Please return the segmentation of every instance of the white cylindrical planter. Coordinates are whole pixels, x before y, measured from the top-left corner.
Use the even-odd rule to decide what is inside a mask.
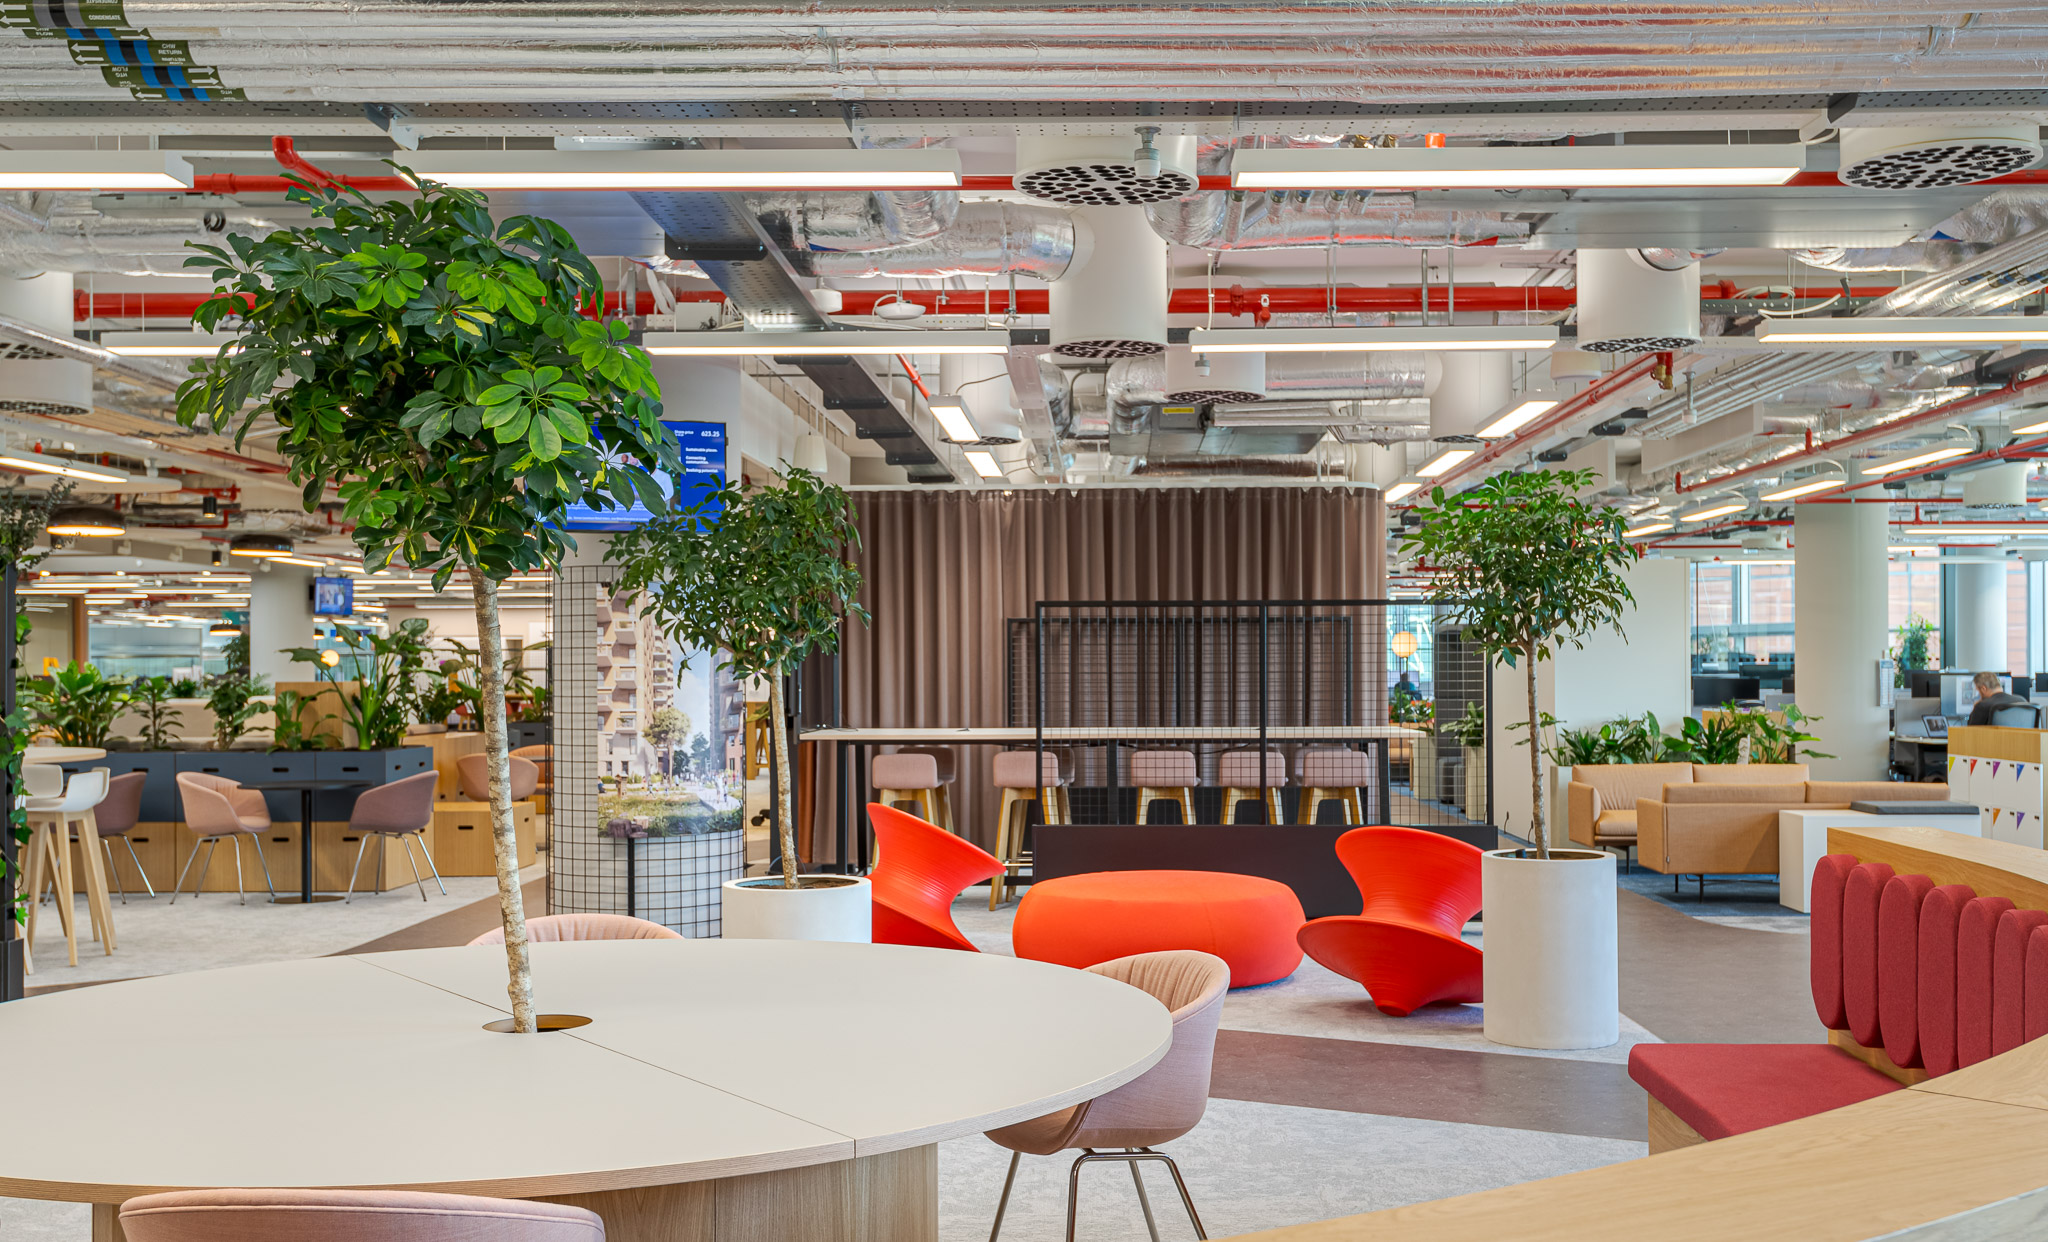
[[[863,877],[801,876],[799,889],[784,889],[780,876],[728,881],[723,885],[722,938],[778,939],[870,943],[872,939],[872,898],[870,881]]]
[[[1615,860],[1609,852],[1555,849],[1547,861],[1518,850],[1490,851],[1482,858],[1484,1034],[1492,1042],[1525,1048],[1578,1049],[1610,1046],[1619,1039],[1617,902]]]

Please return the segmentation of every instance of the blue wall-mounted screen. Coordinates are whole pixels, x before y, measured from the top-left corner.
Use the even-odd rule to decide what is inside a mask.
[[[702,502],[724,485],[726,474],[726,426],[720,423],[665,420],[663,424],[675,436],[685,471],[678,479],[658,478],[677,509],[687,509]],[[572,531],[608,532],[629,530],[649,520],[653,516],[644,505],[602,510],[583,503],[568,508],[563,528]],[[706,513],[716,515],[714,507]]]
[[[312,585],[313,611],[315,616],[349,617],[353,615],[353,580],[349,578],[320,576],[315,578]]]

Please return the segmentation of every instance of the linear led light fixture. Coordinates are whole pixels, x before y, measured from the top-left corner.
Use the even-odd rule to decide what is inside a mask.
[[[0,468],[49,474],[77,480],[111,483],[125,483],[130,481],[126,474],[33,452],[23,453],[0,453]]]
[[[982,450],[970,450],[963,455],[979,477],[986,479],[1000,478],[1004,476],[1004,472],[992,453]]]
[[[958,395],[939,395],[928,398],[928,405],[935,419],[945,432],[948,440],[955,443],[969,443],[978,442],[981,436],[970,420],[965,402]]]
[[[189,189],[194,181],[190,164],[180,157],[158,150],[98,151],[28,150],[24,151],[0,151],[0,191],[146,191],[177,192]]]
[[[1983,526],[1961,525],[1935,526],[1918,526],[1907,528],[1903,531],[1904,537],[1916,539],[1972,536],[1993,537],[2048,537],[2048,522],[2039,525]]]
[[[1784,479],[1759,495],[1759,500],[1766,502],[1785,501],[1845,486],[1848,481],[1846,472],[1837,467],[1831,467],[1799,479]]]
[[[1549,326],[1396,326],[1359,328],[1331,327],[1311,328],[1191,329],[1188,346],[1196,352],[1228,353],[1351,352],[1425,350],[1547,350],[1558,344],[1557,328]]]
[[[1696,508],[1689,512],[1683,512],[1676,515],[1678,522],[1692,524],[1744,511],[1749,507],[1748,501],[1741,497],[1731,497],[1723,495],[1706,499]]]
[[[1529,399],[1519,403],[1476,432],[1477,436],[1484,439],[1506,438],[1530,421],[1556,407],[1560,403],[1555,399]]]
[[[1666,520],[1655,520],[1639,526],[1628,529],[1624,532],[1625,537],[1633,538],[1666,532],[1674,529],[1674,523]]]
[[[761,190],[887,190],[958,189],[962,183],[959,153],[946,147],[913,150],[845,149],[589,152],[535,151],[421,152],[406,161],[416,174],[448,185],[481,190],[679,191],[711,192]]]
[[[1760,325],[1755,334],[1757,342],[1777,346],[1808,346],[1818,348],[1871,349],[1892,345],[1969,346],[2048,341],[2048,318],[2009,315],[1973,317],[1886,317],[1775,321]]]
[[[1390,504],[1398,503],[1413,495],[1425,486],[1425,480],[1419,476],[1410,475],[1404,477],[1386,489],[1382,496],[1383,503]]]
[[[648,332],[643,335],[642,346],[650,355],[696,357],[745,356],[890,356],[900,354],[960,355],[965,354],[1005,355],[1009,348],[1009,333],[998,330],[914,330],[892,331],[849,329],[845,330]]]
[[[1971,447],[1946,446],[1883,462],[1865,468],[1860,472],[1867,477],[1882,476],[1966,455],[1974,451]]]
[[[1466,448],[1450,448],[1442,451],[1415,472],[1422,478],[1431,479],[1439,477],[1474,455],[1477,450]]]
[[[99,344],[110,352],[125,357],[175,357],[191,358],[216,356],[223,345],[239,345],[240,334],[187,331],[139,331],[135,332],[106,332],[101,335]]]
[[[1312,148],[1239,151],[1232,159],[1232,188],[1251,190],[1372,189],[1562,189],[1585,188],[1782,185],[1805,169],[1805,148],[1795,144],[1737,146],[1690,146],[1379,148]]]

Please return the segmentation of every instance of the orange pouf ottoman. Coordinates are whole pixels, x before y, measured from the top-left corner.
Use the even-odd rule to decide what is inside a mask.
[[[1306,920],[1299,899],[1289,886],[1261,877],[1206,871],[1111,871],[1063,877],[1033,883],[1019,904],[1012,935],[1016,956],[1081,968],[1139,953],[1183,949],[1210,952],[1230,964],[1232,988],[1273,982],[1294,972],[1303,956],[1295,935]]]

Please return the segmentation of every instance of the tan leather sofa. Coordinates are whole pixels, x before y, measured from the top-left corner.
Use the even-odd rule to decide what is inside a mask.
[[[1804,765],[1770,765],[1777,769],[1800,768],[1800,780],[1778,775],[1772,780],[1747,783],[1713,780],[1667,785],[1658,797],[1638,800],[1637,860],[1648,869],[1666,874],[1776,874],[1779,868],[1778,812],[1789,809],[1845,809],[1854,801],[1946,801],[1950,793],[1945,783],[1855,782],[1817,782],[1804,780]]]
[[[1638,836],[1637,801],[1659,797],[1666,785],[1692,783],[1695,765],[1687,763],[1579,765],[1572,769],[1572,780],[1568,787],[1568,835],[1573,842],[1592,848],[1635,846]]]

